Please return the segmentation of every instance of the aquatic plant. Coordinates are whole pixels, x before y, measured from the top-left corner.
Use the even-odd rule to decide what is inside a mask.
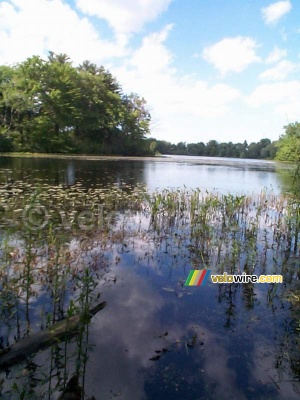
[[[114,284],[116,277],[106,277],[109,267],[122,261],[122,257],[130,255],[136,264],[144,268],[167,269],[170,276],[174,270],[207,268],[217,272],[257,274],[262,273],[282,273],[286,282],[292,282],[299,269],[299,207],[289,195],[276,196],[271,192],[264,191],[258,195],[224,195],[199,190],[171,189],[148,193],[144,187],[114,186],[108,188],[94,187],[87,189],[79,183],[71,187],[31,184],[18,181],[0,191],[0,312],[2,347],[6,348],[15,342],[42,329],[50,328],[60,321],[81,313],[81,321],[75,341],[77,350],[73,355],[75,370],[70,370],[63,361],[69,357],[67,341],[52,346],[50,350],[50,374],[44,379],[43,390],[48,393],[63,390],[74,372],[79,376],[83,394],[85,390],[84,378],[89,348],[88,310],[97,299],[99,282]],[[226,302],[226,319],[224,323],[227,328],[232,326],[236,313],[235,297],[240,289],[239,284],[219,285],[219,302]],[[247,309],[252,309],[256,303],[257,286],[251,284],[242,286],[242,299]],[[265,294],[267,303],[271,304],[284,294],[284,287],[268,284]],[[179,299],[185,295],[181,285],[170,291]]]

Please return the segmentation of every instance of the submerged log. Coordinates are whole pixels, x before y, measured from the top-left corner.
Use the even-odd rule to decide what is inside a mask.
[[[82,394],[82,389],[79,385],[78,376],[76,375],[70,379],[65,388],[60,395],[57,400],[80,400],[82,399],[81,392]]]
[[[73,375],[60,395],[57,400],[83,400],[82,393],[82,389],[80,385],[79,384],[79,380],[77,375]],[[90,397],[92,398],[88,398],[88,400],[96,400],[94,396]]]
[[[103,302],[88,310],[87,315],[81,313],[71,317],[55,323],[45,330],[35,333],[24,338],[10,347],[0,352],[0,370],[5,370],[25,360],[31,355],[54,344],[71,338],[77,334],[82,323],[83,324],[88,323],[93,316],[106,306],[106,302]]]

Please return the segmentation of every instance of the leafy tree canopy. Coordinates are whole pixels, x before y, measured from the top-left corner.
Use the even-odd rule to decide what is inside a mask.
[[[150,152],[150,144],[145,138],[150,132],[150,124],[151,118],[146,106],[146,101],[135,94],[125,94],[116,79],[103,66],[99,67],[87,60],[75,68],[66,54],[57,54],[50,52],[47,61],[38,56],[31,57],[19,64],[9,67],[0,65],[0,151],[20,151],[65,153],[71,152],[107,154],[146,154]]]
[[[276,157],[277,160],[283,161],[300,162],[300,123],[296,122],[285,126],[285,134],[281,136],[277,144],[278,150]]]

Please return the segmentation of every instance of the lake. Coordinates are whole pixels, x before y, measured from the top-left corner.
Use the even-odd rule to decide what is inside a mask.
[[[288,208],[287,200],[281,194],[285,186],[284,167],[274,162],[200,157],[173,156],[157,159],[99,159],[0,157],[0,210],[3,214],[0,227],[1,249],[0,349],[41,331],[67,316],[75,314],[99,299],[107,305],[72,337],[42,348],[40,352],[0,373],[0,395],[4,399],[57,399],[74,374],[78,374],[84,393],[82,398],[138,400],[259,399],[298,399],[300,392],[300,309],[296,290],[299,286],[299,263],[298,232],[291,231],[285,219]],[[210,269],[212,273],[283,274],[283,284],[213,284],[210,280],[203,286],[186,286],[185,282],[191,269]],[[28,204],[36,214],[23,214]]]
[[[228,192],[237,193],[243,192],[247,193],[258,192],[265,188],[278,193],[284,185],[277,172],[283,168],[288,168],[281,164],[269,161],[183,156],[165,156],[165,158],[153,159],[137,159],[103,158],[91,160],[77,159],[58,159],[44,158],[0,157],[0,167],[2,182],[7,179],[20,180],[41,181],[53,184],[61,184],[72,185],[76,182],[81,182],[87,186],[99,185],[106,186],[113,184],[121,185],[127,183],[134,185],[138,183],[146,185],[149,190],[183,187],[194,188],[198,187],[204,190],[214,190],[224,193]]]

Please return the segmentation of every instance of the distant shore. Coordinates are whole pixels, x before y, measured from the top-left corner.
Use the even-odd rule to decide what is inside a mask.
[[[50,153],[23,153],[18,152],[14,153],[0,153],[0,157],[10,157],[14,158],[18,157],[27,158],[38,158],[61,159],[66,159],[89,160],[144,160],[142,159],[149,160],[158,160],[162,159],[165,160],[169,158],[166,156],[135,156],[101,155],[96,155],[76,154],[72,154]]]
[[[107,155],[97,155],[75,154],[47,153],[24,153],[16,152],[14,153],[0,153],[0,157],[21,158],[33,158],[50,159],[73,160],[96,161],[136,161],[169,162],[190,163],[212,165],[221,165],[228,166],[241,165],[239,164],[247,165],[247,164],[252,166],[258,163],[269,165],[280,165],[288,168],[293,166],[293,164],[280,162],[272,160],[234,158],[199,156],[173,155],[143,156],[129,156]]]

